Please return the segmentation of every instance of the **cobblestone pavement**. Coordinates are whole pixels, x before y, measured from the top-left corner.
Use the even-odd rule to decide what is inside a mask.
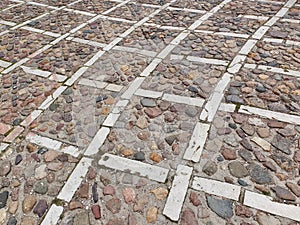
[[[300,0],[63,0],[0,0],[0,224],[17,225],[143,225],[147,224],[168,225],[300,225]]]

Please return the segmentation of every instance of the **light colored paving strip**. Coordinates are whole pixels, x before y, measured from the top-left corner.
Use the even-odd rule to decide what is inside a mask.
[[[218,109],[218,110],[226,112],[234,112],[236,108],[236,105],[234,104],[225,103],[221,103]]]
[[[5,74],[6,74],[10,72],[16,68],[22,65],[28,61],[29,61],[29,58],[25,58],[23,59],[22,59],[16,63],[13,64],[7,68],[3,71],[0,73]]]
[[[240,113],[248,114],[252,115],[256,115],[268,118],[269,119],[273,119],[278,120],[284,122],[300,125],[300,116],[299,116],[288,114],[277,112],[268,110],[242,105],[238,111]]]
[[[112,48],[114,49],[112,50],[123,51],[128,52],[135,53],[143,55],[150,57],[154,57],[158,54],[154,51],[142,50],[137,48],[127,47],[120,46],[116,46]]]
[[[90,156],[95,154],[98,153],[98,149],[102,146],[106,139],[110,131],[110,129],[106,127],[101,127],[96,134],[93,139],[84,153],[85,156]]]
[[[288,45],[293,45],[300,46],[300,42],[299,41],[287,40],[284,42]]]
[[[267,20],[270,18],[266,16],[262,16],[250,15],[238,15],[239,19],[241,16],[243,18],[257,20]]]
[[[276,215],[291,219],[296,221],[300,221],[300,207],[297,206],[280,203],[273,201],[272,198],[264,195],[253,192],[246,190],[245,192],[243,204],[250,207],[270,213]]]
[[[282,5],[285,3],[280,1],[264,0],[256,0],[259,2],[263,2],[273,4],[278,4]]]
[[[75,168],[65,184],[61,190],[57,197],[58,199],[63,200],[67,202],[70,202],[73,196],[80,185],[83,179],[87,173],[89,168],[91,165],[93,160],[89,158],[83,157],[85,158],[82,158]]]
[[[258,65],[257,68],[263,70],[275,73],[278,73],[287,75],[295,77],[300,77],[300,71],[298,71],[286,69],[279,68],[275,67],[260,65]]]
[[[77,80],[82,76],[82,74],[88,70],[88,67],[84,66],[85,67],[82,67],[75,72],[72,76],[72,77],[68,79],[65,83],[65,85],[70,86],[72,86],[76,81]]]
[[[9,26],[14,26],[17,24],[15,23],[10,21],[0,20],[0,24],[6,25]]]
[[[284,39],[274,38],[263,38],[263,41],[266,42],[281,43],[285,42],[284,41]]]
[[[204,147],[204,145],[208,136],[208,133],[210,128],[210,124],[209,124],[198,122],[195,127],[193,131],[193,133],[189,142],[189,144],[184,154],[183,159],[188,160],[190,160],[194,162],[199,162],[201,157],[202,152]]]
[[[173,221],[178,221],[183,204],[187,191],[189,185],[189,181],[191,177],[193,169],[194,168],[182,165],[178,165],[174,179],[163,211],[163,214],[169,218]]]
[[[141,84],[142,84],[145,79],[146,78],[144,78],[139,77],[135,79],[131,84],[127,90],[125,91],[121,97],[121,98],[126,99],[130,99],[133,95],[139,88]]]
[[[156,99],[162,97],[163,93],[163,92],[154,91],[142,89],[138,89],[134,94],[135,95],[148,98],[152,98]]]
[[[51,149],[58,151],[61,147],[62,146],[62,142],[56,140],[50,139],[51,138],[41,136],[34,133],[30,133],[26,135],[26,140],[32,143]]]
[[[176,103],[185,104],[195,106],[202,107],[205,101],[204,99],[198,98],[194,98],[183,96],[176,95],[172,94],[164,94],[162,98],[162,100],[168,101]]]
[[[286,19],[284,18],[279,21],[283,22],[296,23],[300,23],[300,20],[294,19]]]
[[[193,183],[192,184],[192,188],[199,191],[203,191],[203,192],[225,198],[230,199],[237,201],[239,200],[240,193],[241,191],[241,187],[236,185],[231,184],[215,180],[199,177],[194,177]]]
[[[207,64],[218,65],[222,65],[227,66],[229,63],[229,61],[215,59],[203,58],[191,56],[187,56],[187,60],[194,62],[199,62]]]
[[[165,182],[169,172],[169,170],[164,168],[153,165],[152,165],[134,160],[132,160],[122,157],[109,154],[105,153],[101,158],[98,163],[100,166],[104,166],[111,169],[118,170],[124,172],[126,172],[144,177],[146,177],[152,180],[163,183]]]
[[[60,83],[66,80],[68,77],[63,75],[57,74],[51,74],[49,78],[47,79],[55,81]]]
[[[58,206],[54,204],[52,204],[49,210],[43,220],[41,224],[39,225],[54,225],[58,224],[58,222],[62,213],[63,213],[63,208],[62,206]]]
[[[120,115],[119,113],[110,113],[106,118],[103,123],[102,125],[108,127],[113,127],[114,125],[117,121]]]
[[[9,145],[10,144],[4,143],[0,143],[0,153],[6,150],[6,149]]]
[[[27,73],[39,76],[44,78],[48,78],[51,74],[52,73],[48,71],[44,71],[39,69],[32,68],[25,66],[21,66],[21,67],[25,73]]]
[[[20,125],[26,127],[28,127],[39,115],[43,112],[40,110],[35,110],[31,112],[30,115],[29,115],[22,121]]]
[[[6,68],[9,67],[12,63],[4,61],[0,59],[0,67]]]
[[[10,143],[14,141],[24,130],[24,128],[20,126],[18,126],[14,128],[3,140],[3,142],[7,142]]]
[[[106,90],[114,92],[120,92],[124,87],[125,86],[113,84],[108,84],[105,88]]]
[[[78,84],[81,85],[92,87],[99,89],[101,89],[105,88],[108,84],[108,83],[100,81],[92,80],[84,78],[80,79],[80,80]]]

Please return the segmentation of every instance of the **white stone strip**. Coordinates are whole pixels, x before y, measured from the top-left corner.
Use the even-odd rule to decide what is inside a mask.
[[[116,92],[120,92],[124,87],[125,86],[113,84],[108,84],[105,88],[106,90]]]
[[[49,80],[52,80],[57,82],[61,82],[65,81],[68,77],[63,75],[57,74],[51,74],[49,78]]]
[[[234,112],[236,108],[236,105],[234,104],[225,103],[221,103],[218,109],[218,110],[226,112]]]
[[[198,122],[195,127],[187,149],[185,151],[185,155],[184,153],[183,159],[188,160],[190,160],[194,162],[199,162],[201,157],[202,152],[204,147],[204,145],[208,136],[208,133],[210,128],[210,124],[202,123],[203,122]]]
[[[12,63],[4,61],[0,59],[0,67],[5,68],[9,67]]]
[[[45,31],[46,30],[39,29],[32,27],[28,26],[24,26],[20,28],[22,29],[33,32],[38,33],[44,33]]]
[[[81,14],[87,16],[93,17],[97,15],[97,14],[84,11],[78,10],[73,10],[73,12],[77,14]]]
[[[56,140],[50,139],[51,138],[41,136],[34,133],[28,133],[26,137],[26,140],[30,142],[38,145],[41,146],[57,151],[59,151],[62,145],[62,142]]]
[[[121,100],[117,102],[112,111],[112,113],[113,113],[117,114],[122,112],[125,108],[127,105],[129,101],[127,100]]]
[[[87,44],[93,46],[102,48],[106,47],[106,44],[97,42],[95,41],[88,41]]]
[[[273,201],[271,197],[253,192],[246,190],[245,193],[244,200],[243,204],[250,207],[270,213],[276,215],[294,220],[299,222],[300,220],[300,207],[298,206],[286,204],[281,203]]]
[[[51,72],[47,71],[40,70],[38,69],[32,68],[25,66],[21,66],[21,67],[25,73],[27,73],[39,76],[44,78],[48,78],[51,74]]]
[[[39,109],[44,110],[48,108],[60,95],[63,92],[67,89],[67,86],[60,86],[59,88],[55,90],[53,94],[47,97],[44,101],[38,108]]]
[[[60,7],[50,6],[46,4],[39,3],[32,1],[30,1],[25,3],[38,6],[45,7],[55,10],[58,10],[59,8]]]
[[[146,56],[150,57],[154,57],[158,54],[154,51],[142,50],[137,48],[127,47],[120,46],[117,46],[113,47],[113,50],[128,52],[135,53]]]
[[[29,115],[25,118],[20,125],[26,127],[28,127],[39,115],[43,112],[40,110],[35,110],[31,112],[30,115]]]
[[[108,14],[118,8],[126,4],[132,0],[126,0],[124,1],[123,1],[119,4],[102,13],[102,15],[104,15]]]
[[[178,165],[174,179],[163,211],[163,214],[169,218],[173,221],[178,221],[185,197],[187,193],[187,190],[189,185],[189,181],[191,177],[193,169],[194,168],[182,165]]]
[[[106,52],[101,50],[99,51],[90,59],[83,65],[87,66],[91,66],[102,56],[104,56],[102,55]]]
[[[3,140],[3,142],[12,143],[24,130],[24,128],[20,126],[18,126],[14,128]]]
[[[38,55],[45,51],[51,47],[53,46],[49,44],[48,44],[44,46],[40,49],[39,49],[27,57],[29,58],[33,58]]]
[[[80,155],[80,151],[77,147],[73,146],[68,146],[64,147],[59,151],[64,153],[66,154],[73,155],[71,156],[78,157]]]
[[[5,74],[6,74],[10,72],[16,68],[22,65],[28,61],[29,61],[29,58],[24,58],[22,59],[16,63],[15,63],[8,67],[3,71],[0,73]]]
[[[50,13],[45,13],[41,15],[29,20],[22,23],[18,24],[15,26],[9,29],[14,30],[15,30],[26,25],[31,22],[42,18],[49,14]]]
[[[261,20],[267,20],[270,18],[266,16],[262,16],[250,15],[240,15],[237,17],[241,17],[246,19]]]
[[[10,144],[4,143],[0,143],[0,155],[1,153],[2,152],[6,150],[6,149],[9,145]]]
[[[242,105],[244,106],[241,106],[238,112],[246,114],[255,115],[256,115],[268,118],[269,119],[273,119],[278,120],[284,122],[300,125],[300,116],[299,116],[288,114],[277,112],[268,110]]]
[[[295,77],[300,77],[300,71],[291,70],[285,69],[274,67],[262,65],[258,65],[258,69],[259,69],[275,73],[278,73],[287,75]]]
[[[279,20],[279,17],[273,17],[267,21],[267,22],[263,25],[271,27],[272,26]]]
[[[133,94],[135,95],[144,97],[148,98],[152,98],[156,99],[162,97],[163,93],[163,92],[154,91],[143,89],[139,89]]]
[[[59,199],[63,200],[67,202],[70,202],[73,196],[80,185],[83,179],[87,173],[89,168],[90,167],[92,163],[92,159],[84,157],[84,158],[81,159],[65,184],[57,197]]]
[[[197,30],[199,29],[193,31],[196,33],[200,33],[207,34],[215,34],[215,32],[214,31],[204,30]],[[200,25],[201,25],[201,24],[200,23]],[[227,33],[228,33],[228,32],[227,31]]]
[[[80,79],[80,80],[78,84],[81,85],[83,85],[96,88],[98,89],[102,89],[106,87],[108,84],[109,83],[94,80],[86,79],[87,78],[84,78]]]
[[[6,25],[9,26],[14,26],[17,24],[15,23],[10,21],[0,20],[0,24]]]
[[[163,59],[167,57],[176,46],[177,45],[170,44],[166,46],[157,56],[157,58]]]
[[[223,93],[229,83],[231,79],[232,75],[228,73],[225,73],[222,78],[218,83],[215,88],[213,93],[212,94],[209,98],[200,115],[200,120],[209,122],[213,122],[212,121],[215,115],[223,97],[224,93]]]
[[[239,52],[239,54],[246,55],[250,52],[252,48],[256,45],[257,41],[252,39],[249,39],[244,45]]]
[[[144,69],[140,75],[140,76],[145,77],[150,75],[158,65],[158,64],[162,62],[162,59],[160,58],[154,58],[150,64]]]
[[[179,11],[192,12],[196,13],[203,14],[207,12],[206,10],[201,10],[186,8],[171,7],[168,7],[168,10],[175,11]]]
[[[58,224],[59,219],[63,212],[63,208],[62,206],[58,206],[54,204],[52,204],[49,210],[43,220],[41,224],[42,225],[54,225]]]
[[[62,40],[66,38],[71,34],[69,33],[67,33],[59,37],[51,42],[50,41],[50,45],[54,45],[58,43]]]
[[[299,41],[287,40],[284,42],[288,45],[293,45],[300,46],[300,42]]]
[[[285,42],[284,41],[284,39],[274,38],[263,38],[263,41],[266,42],[281,43]]]
[[[188,31],[184,31],[182,32],[175,38],[171,41],[172,46],[173,45],[177,45],[191,33]]]
[[[76,32],[87,25],[86,21],[85,23],[83,23],[69,31],[69,33],[71,33],[72,34]]]
[[[267,26],[263,26],[261,27],[257,30],[256,31],[252,36],[253,39],[257,39],[258,40],[262,38],[268,30],[270,28]]]
[[[114,125],[117,121],[120,115],[119,113],[110,113],[106,118],[103,123],[102,125],[108,127],[113,127]]]
[[[255,64],[245,63],[244,66],[245,68],[254,69],[258,66]]]
[[[171,54],[170,56],[170,60],[180,60],[184,59],[185,56],[183,55],[179,55]]]
[[[143,3],[143,4],[140,5],[153,8],[160,8],[161,6],[160,5],[156,5]]]
[[[241,191],[241,187],[236,185],[231,184],[224,182],[219,181],[200,177],[195,177],[192,184],[192,188],[199,191],[203,191],[203,192],[225,198],[230,199],[237,201],[239,200],[240,193]]]
[[[272,4],[277,4],[282,5],[285,3],[283,2],[278,1],[266,0],[258,0],[258,2],[264,2]]]
[[[137,78],[133,81],[129,87],[123,94],[121,97],[124,99],[130,99],[133,95],[139,88],[142,83],[145,79],[146,78],[137,77],[139,78]]]
[[[185,29],[184,27],[180,27],[168,26],[160,26],[159,28],[167,30],[182,31],[186,30]]]
[[[181,104],[185,104],[193,106],[202,107],[205,101],[204,99],[198,98],[194,98],[183,96],[171,94],[167,94],[167,93],[163,95],[162,100],[168,101]]]
[[[128,20],[126,19],[113,17],[107,16],[102,16],[101,18],[114,21],[123,22],[131,24],[134,24],[138,22],[134,20],[132,21],[133,20]]]
[[[238,72],[242,66],[242,65],[245,60],[247,56],[247,54],[243,55],[238,54],[231,62],[227,70],[230,73],[234,74]],[[244,49],[244,54],[246,51],[246,49]],[[250,52],[250,49],[249,50]]]
[[[121,41],[122,41],[122,39],[124,38],[118,37],[115,39],[103,48],[104,51],[109,51],[110,50]]]
[[[109,154],[105,153],[101,158],[98,163],[100,166],[104,166],[108,168],[124,172],[127,172],[136,175],[138,174],[139,176],[146,177],[152,180],[163,183],[165,182],[168,175],[169,171],[168,169],[153,165],[152,165],[138,161],[129,159],[122,157]]]
[[[106,127],[101,127],[98,131],[89,145],[84,153],[85,156],[90,156],[95,154],[98,153],[99,148],[102,146],[106,139],[110,131],[110,129]]]
[[[133,32],[136,28],[133,26],[131,27],[126,30],[126,31],[119,35],[119,37],[123,38],[126,37]],[[146,24],[145,22],[144,26]]]
[[[89,67],[83,66],[85,67],[82,67],[75,72],[70,79],[68,79],[65,83],[65,85],[70,86],[74,84],[77,79],[81,77],[84,72],[86,72]]]
[[[220,65],[227,66],[229,63],[229,61],[222,60],[216,59],[205,58],[190,56],[189,57],[188,55],[187,60],[194,62],[198,62],[208,64],[216,65]]]
[[[284,18],[279,21],[283,22],[296,23],[300,23],[300,20],[294,19],[286,19]]]
[[[226,32],[215,32],[212,34],[226,36],[231,37],[235,37],[240,38],[247,39],[251,36],[247,34],[236,33]]]

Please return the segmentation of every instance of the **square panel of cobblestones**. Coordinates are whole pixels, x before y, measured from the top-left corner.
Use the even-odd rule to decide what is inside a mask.
[[[112,52],[104,54],[98,61],[94,63],[92,67],[87,70],[82,76],[84,78],[97,81],[102,81],[114,84],[127,86],[129,84],[137,78],[135,77],[139,77],[142,72],[148,65],[151,61],[151,58],[135,53],[126,52],[118,51],[112,51]]]
[[[79,160],[78,159],[66,154],[32,144],[22,140],[22,142],[12,146],[8,154],[1,158],[2,165],[9,165],[9,172],[1,173],[0,178],[1,196],[8,194],[8,198],[2,201],[6,210],[5,216],[2,220],[3,224],[11,224],[7,221],[15,221],[15,223],[26,224],[40,224],[55,199],[63,185]]]
[[[75,0],[58,0],[60,1],[54,0],[35,0],[35,2],[48,5],[50,6],[59,7],[65,6],[71,3],[75,2]]]
[[[210,10],[214,7],[218,5],[218,4],[222,2],[222,0],[208,0],[210,1],[204,0],[189,0],[185,1],[177,1],[170,6],[174,7],[185,8],[191,9],[202,10]]]
[[[283,38],[289,40],[297,41],[300,42],[300,24],[298,23],[286,22],[282,21],[278,21],[270,28],[266,35],[266,37],[277,38]]]
[[[0,88],[1,90],[1,115],[0,113],[1,122],[12,125],[17,125],[34,110],[37,109],[46,98],[47,96],[51,95],[54,91],[59,85],[55,82],[26,73],[21,69],[17,69],[5,75],[2,75]]]
[[[107,44],[114,40],[116,38],[121,34],[131,27],[133,24],[117,21],[106,19],[99,19],[95,21],[94,22],[87,25],[75,33],[73,36],[77,38],[80,38],[91,41],[94,41]]]
[[[26,63],[27,67],[37,68],[41,70],[48,71],[52,72],[52,73],[61,75],[70,76],[74,74],[80,67],[96,54],[99,49],[93,46],[85,45],[69,41],[65,41],[63,40],[56,44],[52,47],[43,52],[43,53],[36,56]]]
[[[225,14],[216,14],[208,19],[208,20],[204,21],[197,29],[203,30],[207,30],[217,32],[229,32],[247,34],[251,34],[255,32],[256,30],[266,22],[265,20],[261,20],[247,19],[248,18],[230,16]]]
[[[68,7],[69,8],[70,8],[83,11],[87,11],[91,13],[99,14],[104,12],[117,5],[118,4],[117,2],[107,1],[89,0],[84,0],[79,2],[78,2]]]
[[[31,32],[26,30],[20,30],[14,30],[1,36],[0,39],[0,56],[3,60],[15,63],[16,62],[28,56],[34,52],[41,48],[45,45],[50,43],[50,42],[55,39],[53,37],[45,36],[41,34]]]
[[[228,89],[226,93],[226,101],[234,103],[243,104],[269,110],[286,113],[300,115],[300,84],[299,80],[295,77],[264,71],[257,69],[248,69],[244,68],[234,77],[235,81],[231,82]]]
[[[147,7],[137,3],[127,3],[127,4],[117,8],[108,14],[106,15],[113,17],[125,19],[134,21],[138,21],[142,19],[152,13],[155,9],[156,8]]]
[[[120,156],[123,156],[129,159],[141,161],[148,164],[170,169],[175,169],[180,162],[185,149],[189,142],[194,127],[197,123],[201,108],[184,104],[173,103],[159,99],[150,99],[137,96],[133,96],[121,114],[111,131],[106,141],[100,149],[100,153],[109,153]]]
[[[0,19],[8,21],[17,23],[21,23],[34,18],[48,12],[48,8],[39,6],[27,4],[21,4],[21,5],[14,7],[11,8],[7,10],[0,12]]]
[[[232,60],[242,47],[246,41],[244,39],[226,36],[220,35],[209,34],[197,33],[192,33],[180,43],[171,53],[177,54],[207,58],[219,59],[224,60]]]
[[[152,73],[151,76],[147,77],[145,82],[142,84],[142,88],[144,89],[156,91],[183,96],[197,98],[208,98],[213,90],[216,84],[221,78],[226,69],[226,66],[211,65],[198,62],[191,62],[186,59],[174,60],[169,59],[165,59],[162,63],[160,63]]]
[[[97,167],[91,167],[87,175],[82,182],[70,203],[64,208],[64,216],[58,224],[62,225],[67,223],[72,218],[77,221],[83,218],[89,218],[89,224],[97,224],[100,220],[105,224],[132,224],[133,221],[137,221],[141,224],[146,224],[150,221],[155,224],[163,224],[174,225],[175,223],[170,222],[166,223],[165,218],[162,213],[168,192],[167,185],[154,182],[144,178],[116,171],[109,170]],[[149,210],[154,217],[146,216]],[[101,218],[98,217],[100,211]]]
[[[138,28],[128,36],[123,39],[118,45],[128,47],[132,47],[144,50],[147,50],[159,52],[165,48],[175,37],[179,35],[180,31],[175,31],[158,28],[150,26],[143,26],[139,28]]]
[[[256,64],[277,67],[284,69],[299,70],[300,66],[300,46],[294,45],[290,45],[278,43],[270,42],[259,41],[249,54],[246,60],[247,63],[254,63]]]
[[[166,9],[164,10],[163,10],[148,21],[149,23],[153,23],[164,26],[183,27],[188,27],[192,24],[204,14],[189,12],[181,10],[170,10]]]
[[[200,163],[196,166],[198,171],[196,172],[201,176],[231,183],[249,190],[274,197],[276,201],[291,204],[299,203],[299,191],[299,187],[297,183],[299,176],[299,153],[300,127],[295,125],[243,114],[218,112],[214,120],[206,143],[202,154]]]
[[[61,142],[68,143],[81,147],[86,147],[90,142],[109,113],[118,96],[115,93],[82,85],[78,85],[77,88],[69,88],[63,92],[61,96],[49,106],[49,108],[34,122],[37,126],[33,129],[41,135],[60,140]]]
[[[295,19],[300,20],[300,7],[298,6],[293,6],[295,7],[291,7],[287,13],[285,14],[284,18],[291,19]]]
[[[274,15],[281,9],[282,5],[280,4],[273,4],[269,2],[254,1],[242,0],[235,0],[226,4],[219,12],[220,13],[224,13],[229,14],[232,16],[244,15],[265,16],[272,16]]]
[[[63,34],[68,32],[74,28],[80,25],[90,19],[91,17],[76,13],[63,10],[59,10],[44,17],[38,20],[29,23],[28,25],[34,28],[36,28],[52,32],[57,33]]]

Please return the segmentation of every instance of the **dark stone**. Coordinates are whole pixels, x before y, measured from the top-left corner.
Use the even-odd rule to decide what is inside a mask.
[[[271,144],[279,150],[286,154],[290,155],[291,154],[290,145],[291,144],[289,139],[285,138],[278,134],[277,136],[276,134],[271,143]]]
[[[8,197],[9,193],[8,191],[3,191],[5,192],[0,193],[0,209],[4,208],[5,207],[6,207]]]
[[[287,157],[280,154],[273,154],[269,157],[272,159],[277,163],[280,167],[288,172],[292,171],[298,166],[292,161],[294,160],[292,160]]]
[[[261,184],[272,184],[273,182],[273,180],[271,176],[267,170],[258,165],[254,165],[252,169],[250,171],[250,175],[251,177],[256,183]]]
[[[17,221],[15,217],[10,217],[7,223],[7,225],[16,225],[17,223]]]
[[[48,205],[46,200],[39,200],[39,201],[35,207],[33,211],[33,213],[39,215],[37,216],[42,217],[47,210],[48,209]]]
[[[228,219],[232,217],[233,215],[233,210],[232,201],[231,201],[227,199],[223,200],[224,199],[219,199],[209,196],[207,196],[207,201],[208,205],[212,210],[213,211],[219,216],[225,219]]]
[[[241,139],[243,140],[239,143],[248,150],[251,151],[253,150],[252,146],[248,140],[246,139]]]
[[[18,165],[22,160],[22,155],[18,154],[15,159],[15,165]]]
[[[99,196],[97,190],[97,183],[94,183],[92,187],[92,196],[94,203],[97,203],[99,199]]]
[[[136,152],[134,155],[134,159],[140,161],[144,161],[145,159],[145,153],[143,152]]]
[[[217,165],[216,163],[212,161],[209,161],[203,166],[202,171],[209,176],[211,176],[217,172]]]
[[[241,179],[238,179],[238,183],[242,186],[248,186],[247,182]]]
[[[227,96],[226,97],[226,101],[229,102],[236,104],[244,104],[244,100],[238,96],[236,95],[229,95]]]

